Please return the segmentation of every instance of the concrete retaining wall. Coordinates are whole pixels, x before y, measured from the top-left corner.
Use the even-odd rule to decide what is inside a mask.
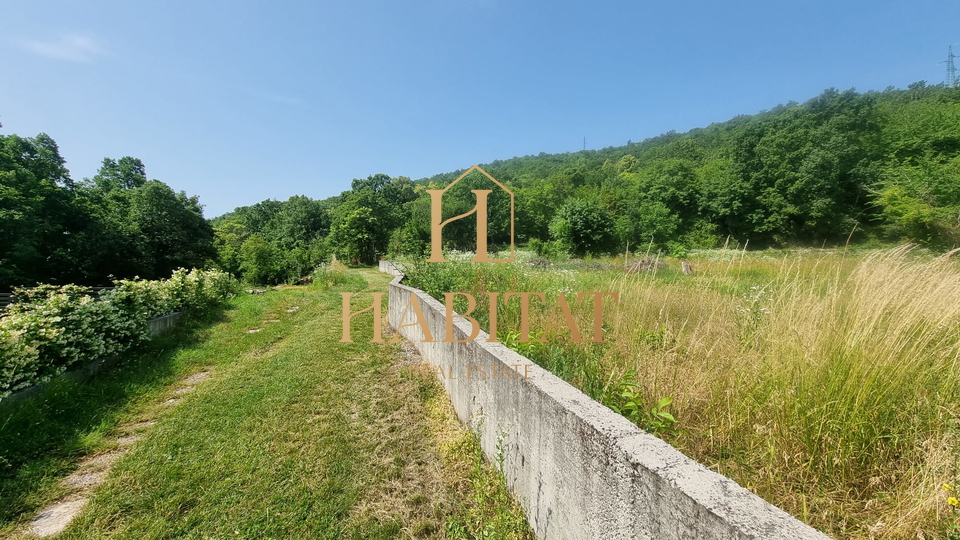
[[[402,275],[389,284],[389,324],[413,344],[436,369],[461,421],[477,431],[484,453],[492,463],[501,463],[508,485],[522,505],[537,537],[542,540],[637,539],[664,540],[684,539],[713,540],[754,539],[763,540],[828,538],[723,476],[711,471],[592,399],[564,381],[499,343],[486,343],[487,333],[468,343],[443,343],[445,324],[444,305],[423,292],[401,284]],[[420,326],[397,327],[417,321],[411,310],[403,315],[411,296],[416,296],[436,343],[424,343]],[[472,330],[466,320],[457,318],[454,327],[455,339],[466,339]],[[478,366],[497,366],[482,368],[486,374],[498,369],[513,376],[481,379]],[[381,262],[382,271],[397,271]]]
[[[403,276],[403,265],[400,263],[396,263],[391,261],[383,260],[379,260],[379,268],[380,272],[385,273],[392,276]]]
[[[167,315],[148,320],[147,323],[147,328],[148,332],[151,337],[166,333],[173,329],[179,321],[181,314],[180,312],[175,312]]]

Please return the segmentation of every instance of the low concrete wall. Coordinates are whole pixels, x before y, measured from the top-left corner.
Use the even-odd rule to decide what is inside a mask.
[[[635,539],[666,540],[799,539],[822,540],[828,538],[723,476],[706,468],[592,399],[569,384],[501,344],[486,342],[487,333],[468,343],[441,343],[445,330],[444,305],[423,292],[401,284],[399,276],[389,284],[389,324],[412,343],[436,369],[461,421],[477,431],[483,451],[492,463],[501,463],[508,485],[521,504],[537,537],[542,540]],[[436,343],[425,343],[420,325],[399,327],[417,321],[412,312],[402,315],[412,295],[417,298]],[[477,366],[485,366],[484,371],[518,372],[522,375],[481,380]],[[471,331],[468,321],[457,318],[454,327],[455,339],[466,339]]]
[[[179,321],[181,314],[180,312],[175,312],[167,315],[148,320],[147,323],[147,329],[150,336],[155,336],[166,333],[173,329]]]
[[[403,276],[403,265],[400,263],[396,263],[391,261],[383,260],[379,260],[379,268],[380,272],[385,273],[392,276]]]

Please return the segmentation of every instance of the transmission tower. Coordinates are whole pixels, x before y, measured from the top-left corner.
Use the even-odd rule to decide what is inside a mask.
[[[946,86],[951,88],[955,86],[957,83],[956,69],[954,60],[955,56],[952,50],[952,44],[948,50],[948,56],[945,62],[947,64],[946,71]]]

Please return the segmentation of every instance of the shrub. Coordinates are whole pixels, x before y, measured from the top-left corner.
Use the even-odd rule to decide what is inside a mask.
[[[311,275],[313,278],[313,283],[325,288],[346,283],[348,278],[347,273],[347,267],[335,258],[329,263],[322,263],[315,268]]]
[[[388,249],[388,253],[391,257],[408,256],[420,256],[427,252],[429,244],[429,231],[422,230],[413,223],[408,223],[402,227],[394,230],[390,238]]]
[[[531,250],[533,250],[538,257],[540,257],[553,260],[562,258],[566,253],[565,247],[560,241],[547,241],[545,242],[535,238],[532,238],[529,242],[527,247]]]
[[[262,235],[254,234],[244,241],[240,250],[240,269],[243,274],[244,280],[250,283],[263,284],[273,284],[283,282],[287,277],[283,267],[284,254],[268,242]]]
[[[115,288],[98,296],[90,293],[89,289],[73,285],[60,286],[42,285],[33,289],[21,289],[15,292],[20,301],[10,306],[0,319],[0,397],[4,397],[15,391],[49,379],[75,366],[123,352],[147,339],[147,320],[174,311],[207,309],[232,296],[238,286],[232,276],[224,272],[178,269],[168,281],[122,280],[115,282]]]
[[[589,254],[597,255],[612,252],[616,248],[617,234],[616,224],[608,211],[599,204],[593,201],[578,199],[570,199],[560,209],[549,226],[551,236],[574,254],[578,256]]]

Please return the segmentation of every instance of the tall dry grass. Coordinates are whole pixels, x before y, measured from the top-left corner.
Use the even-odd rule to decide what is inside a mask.
[[[607,368],[615,373],[634,370],[648,400],[671,395],[683,432],[674,442],[687,453],[752,488],[771,501],[836,536],[846,538],[946,538],[946,519],[953,517],[940,484],[956,480],[960,448],[957,444],[960,361],[960,271],[949,255],[932,259],[904,247],[851,260],[840,255],[763,261],[744,259],[722,263],[703,261],[696,279],[665,283],[653,276],[627,276],[616,283],[623,300],[612,325],[613,347],[605,357]],[[755,284],[746,289],[735,287],[746,273]]]
[[[648,406],[668,396],[681,433],[665,437],[681,450],[834,537],[848,539],[948,538],[952,520],[960,517],[948,503],[942,484],[960,482],[960,264],[948,255],[936,258],[910,246],[849,256],[842,252],[786,252],[773,257],[754,253],[716,252],[692,261],[695,271],[691,277],[674,270],[624,275],[622,258],[611,261],[615,270],[588,271],[569,265],[538,270],[524,264],[477,264],[425,265],[413,275],[414,284],[442,299],[442,291],[470,291],[481,303],[475,315],[485,324],[484,291],[546,291],[546,308],[532,311],[530,328],[544,329],[557,294],[585,291],[619,291],[619,307],[606,302],[604,321],[606,344],[571,344],[564,330],[549,335],[546,343],[519,343],[510,330],[519,327],[518,302],[497,308],[501,339],[598,399],[632,372]],[[581,305],[575,311],[578,327],[587,339],[593,328],[592,309]]]

